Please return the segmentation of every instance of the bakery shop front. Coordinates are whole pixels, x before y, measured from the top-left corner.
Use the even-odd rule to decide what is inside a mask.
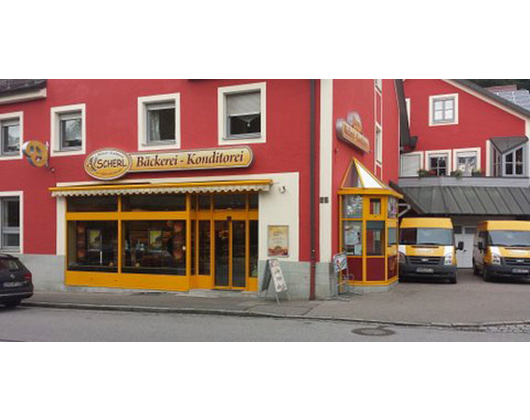
[[[251,291],[258,291],[259,219],[259,195],[271,190],[272,179],[241,179],[227,181],[128,183],[101,183],[78,186],[63,186],[51,188],[52,195],[65,201],[65,218],[66,256],[65,285],[70,286],[107,287],[184,291],[192,289],[229,289]],[[87,174],[100,181],[115,180],[130,172],[144,172],[248,167],[253,160],[252,151],[248,146],[224,149],[154,153],[127,153],[114,149],[99,150],[89,155],[84,163]]]

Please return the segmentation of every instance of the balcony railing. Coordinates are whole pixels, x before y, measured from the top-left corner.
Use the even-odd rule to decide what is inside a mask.
[[[475,186],[488,187],[530,187],[530,178],[526,177],[503,177],[481,176],[463,176],[459,177],[453,176],[418,176],[414,177],[399,177],[399,186],[404,187],[454,186],[471,187]]]

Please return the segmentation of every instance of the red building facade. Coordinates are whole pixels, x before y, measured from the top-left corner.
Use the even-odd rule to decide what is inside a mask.
[[[465,248],[458,256],[459,267],[470,268],[474,233],[477,225],[481,220],[526,218],[529,213],[529,172],[530,157],[527,138],[530,134],[530,112],[515,103],[501,97],[492,90],[484,89],[467,80],[419,80],[409,79],[403,82],[410,124],[410,134],[415,140],[413,147],[409,146],[403,150],[399,184],[414,212],[425,215],[453,217],[457,239],[465,242]]]
[[[393,80],[35,80],[7,82],[0,94],[0,121],[3,135],[0,162],[0,198],[4,207],[2,252],[18,253],[33,271],[37,288],[56,289],[71,286],[141,289],[186,290],[193,288],[228,288],[257,291],[266,259],[279,258],[293,297],[328,296],[334,292],[329,268],[332,255],[339,251],[339,189],[353,157],[384,182],[397,179],[400,141],[399,98]],[[186,151],[204,153],[204,163],[217,151],[229,154],[250,153],[250,163],[243,167],[212,164],[185,168],[165,167],[149,172],[131,170],[115,179],[96,179],[87,172],[85,162],[95,152],[112,148],[131,156],[174,156]],[[371,144],[368,152],[338,139],[336,132],[337,119],[345,119],[355,111],[362,121],[362,134]],[[23,145],[32,140],[48,146],[49,167],[33,167],[23,153]],[[175,203],[163,203],[169,195],[175,196]],[[106,199],[118,201],[103,207]],[[312,254],[316,268],[311,275]],[[175,260],[182,259],[180,271]]]

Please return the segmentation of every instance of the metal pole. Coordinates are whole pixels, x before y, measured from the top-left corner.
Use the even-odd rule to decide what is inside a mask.
[[[310,223],[309,227],[310,233],[310,291],[309,300],[315,300],[316,296],[315,290],[316,288],[316,230],[315,226],[316,218],[316,213],[315,209],[316,205],[316,195],[315,180],[316,182],[315,169],[316,141],[315,130],[315,116],[316,112],[315,107],[315,99],[316,81],[313,79],[310,80],[310,167],[309,165],[310,173]]]

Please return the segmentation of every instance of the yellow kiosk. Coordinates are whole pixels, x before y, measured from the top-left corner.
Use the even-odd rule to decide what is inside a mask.
[[[383,183],[356,159],[353,159],[339,189],[339,209],[340,213],[339,234],[339,249],[347,255],[350,284],[354,289],[371,287],[384,288],[393,284],[398,280],[398,201],[402,196]]]

